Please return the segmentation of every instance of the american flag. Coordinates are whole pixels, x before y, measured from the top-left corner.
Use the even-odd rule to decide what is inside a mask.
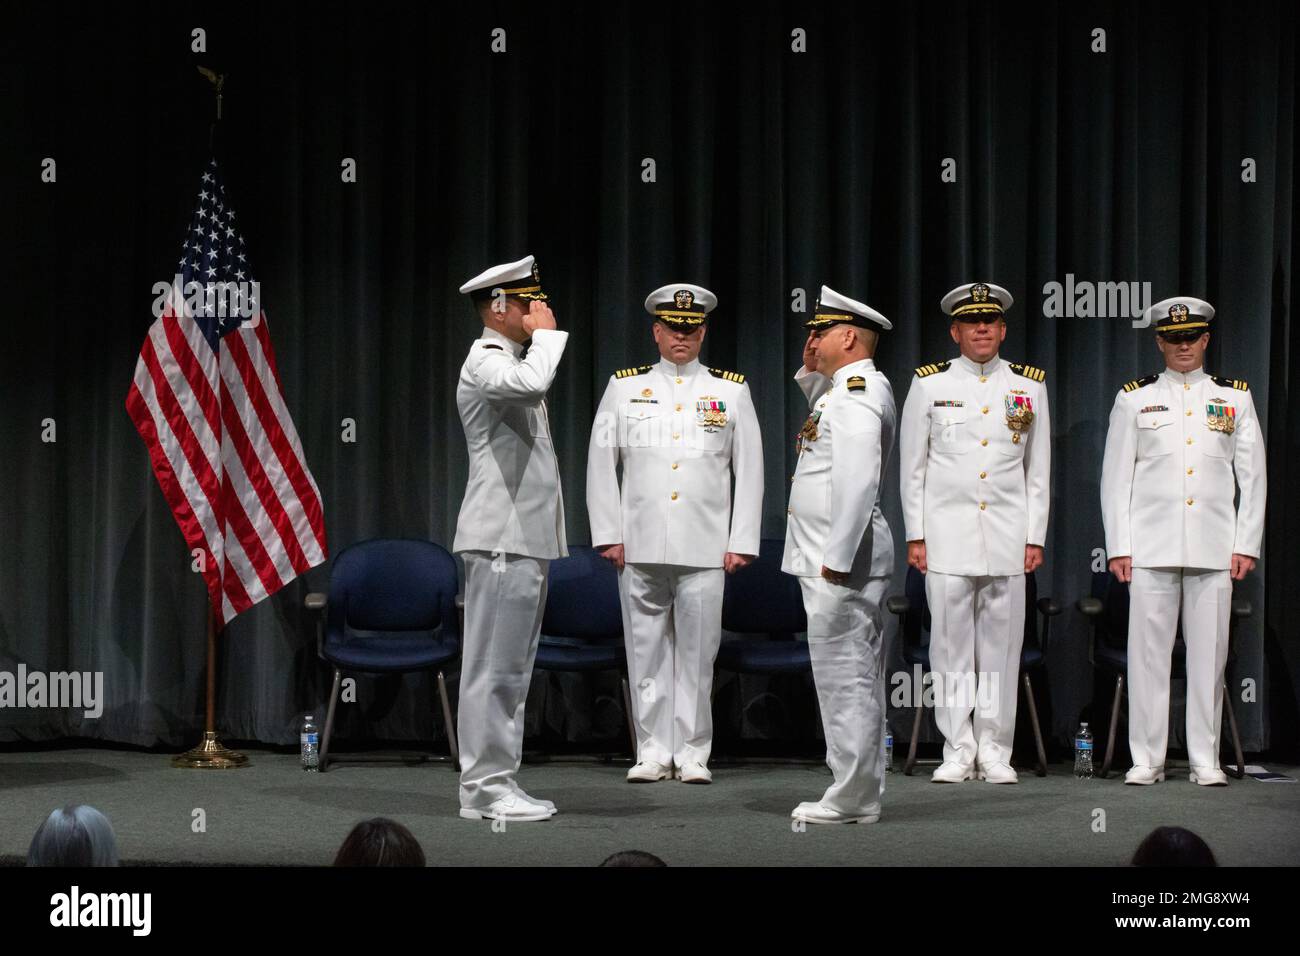
[[[153,470],[191,551],[202,550],[202,571],[212,605],[224,623],[327,559],[327,548],[321,499],[284,398],[259,289],[246,258],[245,244],[213,158],[201,178],[198,202],[169,293],[159,297],[161,309],[143,344],[125,406],[149,451]],[[221,291],[227,290],[226,309],[221,306]]]

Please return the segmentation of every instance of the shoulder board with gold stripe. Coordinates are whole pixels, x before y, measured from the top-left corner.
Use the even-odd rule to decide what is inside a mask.
[[[1218,385],[1222,387],[1235,389],[1243,391],[1248,391],[1248,386],[1247,381],[1227,378],[1218,376],[1211,376],[1212,380]]]
[[[1159,376],[1155,373],[1141,378],[1128,382],[1123,385],[1123,391],[1127,393],[1154,383],[1158,380]]]
[[[941,362],[928,364],[918,367],[915,371],[916,377],[923,377],[947,370],[950,365],[950,361],[943,361]]]
[[[745,375],[731,371],[713,368],[708,369],[713,376],[727,380],[739,384],[743,384],[745,380]]]
[[[616,378],[620,379],[648,373],[653,367],[651,364],[641,366],[623,369],[615,372],[614,374]]]
[[[1045,371],[1035,367],[1018,363],[1008,363],[1011,370],[1016,373],[1037,382],[1044,382],[1045,378]]]

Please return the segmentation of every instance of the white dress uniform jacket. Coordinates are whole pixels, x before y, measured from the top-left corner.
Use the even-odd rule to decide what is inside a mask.
[[[1024,573],[1025,545],[1044,545],[1049,513],[1050,425],[1047,393],[1042,370],[1007,362],[996,356],[982,365],[964,357],[919,368],[904,405],[900,439],[900,482],[906,541],[925,540],[928,568],[942,573],[972,576],[1002,576]]]
[[[1265,448],[1247,383],[1207,375],[1202,369],[1181,373],[1169,370],[1127,384],[1117,395],[1110,418],[1100,489],[1108,557],[1130,556],[1135,567],[1178,567],[1229,570],[1233,553],[1258,558],[1261,549],[1266,495]],[[1234,506],[1234,479],[1240,490],[1240,502]]]
[[[759,554],[763,476],[761,436],[749,389],[740,375],[703,367],[698,360],[680,366],[665,359],[654,365],[624,370],[611,377],[596,414],[589,450],[587,496],[592,539],[594,545],[623,544],[626,563],[708,568],[721,567],[726,551],[751,555]],[[620,461],[623,469],[621,491],[616,470]],[[732,474],[735,482],[734,506],[732,498]]]
[[[556,330],[536,330],[525,358],[518,358],[524,347],[492,329],[485,329],[481,338],[473,344],[461,372],[456,396],[469,452],[469,474],[454,541],[454,551],[478,550],[552,559],[567,555],[560,477],[550,432],[545,399],[567,342],[568,332]]]
[[[800,452],[791,492],[782,570],[797,576],[820,576],[822,565],[834,571],[851,573],[856,579],[891,575],[893,568],[893,538],[880,506],[881,479],[892,450],[896,425],[896,407],[890,383],[869,358],[840,367],[831,378],[803,371],[795,376],[810,401],[811,413],[799,438]]]

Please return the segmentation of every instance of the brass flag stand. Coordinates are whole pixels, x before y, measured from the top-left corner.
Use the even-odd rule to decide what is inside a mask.
[[[205,731],[202,742],[194,748],[172,758],[172,766],[193,769],[228,769],[246,766],[249,760],[245,754],[228,749],[221,743],[215,728],[216,668],[216,652],[217,630],[215,614],[207,602],[207,662]]]

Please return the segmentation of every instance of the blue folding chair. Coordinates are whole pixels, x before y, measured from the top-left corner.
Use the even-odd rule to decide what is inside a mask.
[[[461,625],[455,602],[460,583],[456,563],[446,549],[425,540],[377,539],[354,544],[335,556],[328,594],[312,593],[305,598],[307,609],[326,612],[317,623],[317,654],[333,666],[333,682],[319,758],[319,770],[328,770],[330,741],[344,672],[391,674],[434,669],[453,763],[459,770],[458,743],[443,670],[446,665],[458,659],[461,651]]]
[[[547,671],[576,672],[619,671],[628,733],[634,755],[637,747],[632,714],[617,573],[616,569],[592,547],[570,545],[567,557],[550,562],[547,597],[535,668]]]
[[[1027,701],[1037,753],[1037,777],[1046,776],[1046,756],[1030,673],[1043,670],[1051,618],[1060,614],[1063,608],[1050,597],[1037,598],[1036,574],[1031,573],[1026,576],[1026,608],[1019,677]],[[903,657],[911,667],[920,665],[922,676],[930,670],[930,636],[931,618],[925,591],[924,575],[913,567],[909,567],[905,584],[905,595],[893,595],[886,600],[888,610],[899,618]],[[917,763],[916,755],[921,721],[925,708],[917,706],[908,753],[903,772],[909,776]],[[1041,634],[1038,622],[1038,614],[1042,617]]]
[[[1076,606],[1089,620],[1091,627],[1089,659],[1094,666],[1115,676],[1107,744],[1100,777],[1108,777],[1114,754],[1121,699],[1124,695],[1127,677],[1128,655],[1129,587],[1107,570],[1092,574],[1090,595],[1079,599]],[[1223,767],[1225,771],[1238,780],[1244,776],[1244,757],[1230,691],[1227,685],[1225,668],[1224,685],[1224,701],[1236,758],[1236,767]],[[1238,621],[1252,616],[1253,608],[1248,600],[1234,598],[1231,603],[1228,665],[1235,659],[1233,637]],[[1186,650],[1180,623],[1177,629],[1171,662],[1171,679],[1186,679]]]

